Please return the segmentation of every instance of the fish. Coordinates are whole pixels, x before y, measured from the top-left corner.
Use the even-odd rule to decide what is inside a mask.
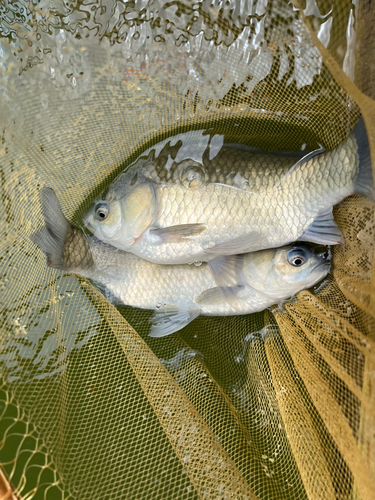
[[[285,245],[298,240],[327,245],[344,244],[343,236],[333,218],[332,207],[351,194],[359,193],[375,199],[369,146],[364,122],[361,118],[352,132],[335,150],[325,152],[322,147],[298,159],[281,154],[242,150],[227,146],[215,136],[197,144],[187,144],[181,139],[168,143],[157,151],[150,150],[117,177],[110,186],[105,197],[96,201],[84,215],[83,222],[97,238],[116,247],[158,264],[176,264],[196,262],[207,262],[221,255],[241,254]]]
[[[31,240],[46,254],[48,266],[88,278],[98,285],[110,302],[154,311],[151,321],[150,337],[163,337],[181,329],[200,315],[219,316],[246,314],[261,311],[294,295],[302,289],[312,287],[326,276],[331,267],[327,255],[319,253],[310,245],[302,243],[235,256],[220,256],[215,259],[215,265],[225,270],[229,260],[229,269],[234,270],[230,286],[217,286],[207,263],[199,265],[162,265],[153,263],[103,242],[94,236],[89,236],[73,225],[65,218],[55,193],[51,188],[43,187],[40,192],[43,220],[43,226],[31,236]],[[226,299],[225,288],[230,289],[231,302]]]

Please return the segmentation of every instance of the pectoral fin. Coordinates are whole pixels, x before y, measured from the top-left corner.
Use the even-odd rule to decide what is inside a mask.
[[[207,263],[210,269],[218,290],[227,303],[234,307],[236,306],[237,300],[237,295],[239,290],[243,284],[242,274],[243,264],[243,255],[232,255],[228,256],[220,256]],[[216,290],[215,288],[210,290]]]
[[[151,229],[150,232],[154,235],[159,236],[163,241],[171,243],[178,243],[184,241],[190,237],[195,236],[201,233],[206,230],[206,224],[196,223],[194,224],[184,224],[178,225],[162,228]]]
[[[228,297],[230,301],[230,305],[234,306],[234,303],[238,293],[243,287],[241,286],[236,286],[234,287],[216,287],[208,289],[201,293],[195,300],[195,302],[202,306],[224,305],[229,302]]]
[[[253,231],[237,238],[232,239],[216,245],[210,248],[204,249],[205,253],[221,255],[232,255],[245,253],[261,249],[262,247],[262,243],[264,238],[259,232]]]
[[[228,287],[237,286],[241,281],[241,275],[243,267],[243,255],[232,255],[228,256],[220,256],[208,262],[208,265],[211,271],[213,277],[217,286],[223,286]]]
[[[320,212],[311,225],[310,225],[299,239],[301,241],[306,241],[326,245],[344,244],[344,239],[341,232],[333,218],[332,207],[330,208],[324,211]]]
[[[197,317],[198,317],[201,311],[197,308],[189,307],[184,309],[174,306],[166,304],[162,309],[155,311],[150,321],[152,324],[151,331],[149,336],[155,338],[164,337],[182,329]]]

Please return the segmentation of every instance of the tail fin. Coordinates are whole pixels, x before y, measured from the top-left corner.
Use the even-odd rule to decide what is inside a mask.
[[[358,145],[359,165],[359,172],[354,185],[354,192],[369,197],[375,204],[375,191],[371,160],[370,149],[366,129],[362,116],[355,126],[353,131]]]
[[[71,225],[62,213],[59,202],[52,188],[43,187],[39,194],[45,225],[30,237],[33,242],[40,247],[47,257],[47,265],[54,268],[61,269],[65,269],[63,263],[62,254],[66,237],[71,227]]]

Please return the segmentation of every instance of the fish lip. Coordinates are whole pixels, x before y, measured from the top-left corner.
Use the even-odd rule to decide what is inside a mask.
[[[88,220],[88,217],[86,216],[84,216],[82,220],[83,220],[84,225],[90,230],[92,230],[92,227]]]
[[[330,271],[331,265],[327,262],[323,262],[318,264],[317,264],[314,269],[315,270],[321,270],[319,269],[324,268],[325,271],[327,271],[327,275]]]
[[[87,217],[83,217],[83,221],[84,225],[92,235],[95,235],[95,231],[96,232],[92,225],[88,222]]]

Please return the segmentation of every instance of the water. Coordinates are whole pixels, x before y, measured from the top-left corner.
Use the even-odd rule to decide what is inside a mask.
[[[64,212],[78,225],[89,203],[127,166],[148,148],[176,134],[205,129],[222,140],[270,150],[310,150],[320,143],[331,149],[346,135],[357,115],[356,106],[330,78],[318,52],[308,41],[296,9],[286,2],[201,3],[192,9],[180,2],[161,9],[160,2],[108,5],[54,2],[54,7],[23,1],[10,3],[2,13],[0,56],[1,165],[0,172],[1,258],[0,262],[2,387],[1,394],[1,462],[23,496],[37,488],[34,499],[94,498],[140,497],[146,488],[151,498],[198,498],[186,471],[189,454],[177,457],[167,430],[162,428],[155,412],[158,393],[145,395],[140,383],[142,370],[135,376],[116,336],[125,329],[114,308],[109,308],[93,293],[91,284],[45,268],[45,259],[27,238],[40,222],[36,186],[48,183],[60,193]],[[118,308],[140,335],[196,407],[214,435],[261,498],[305,498],[305,491],[281,421],[266,354],[267,339],[255,334],[271,323],[263,314],[236,318],[199,319],[182,333],[163,340],[147,339],[148,312]],[[329,6],[307,1],[305,11],[317,34],[349,76],[353,75],[352,19],[357,7],[342,1]],[[351,495],[350,482],[339,490]],[[268,341],[283,347],[278,335]],[[145,372],[152,379],[152,368],[146,364]]]

